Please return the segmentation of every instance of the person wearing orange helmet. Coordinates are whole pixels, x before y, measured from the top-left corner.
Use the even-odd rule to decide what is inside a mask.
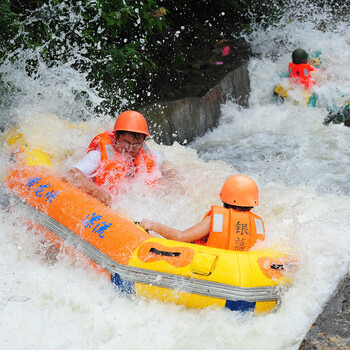
[[[251,213],[251,209],[259,204],[259,192],[256,184],[250,177],[243,175],[233,175],[224,184],[220,192],[220,198],[223,202],[223,207],[219,206],[212,206],[210,211],[205,215],[201,222],[183,231],[146,219],[142,220],[140,224],[144,229],[155,232],[168,239],[206,245],[212,247],[230,250],[241,251],[247,251],[254,246],[257,241],[265,239],[265,230],[263,221],[258,215]]]
[[[98,199],[107,206],[110,206],[112,202],[112,195],[117,193],[121,184],[128,180],[140,175],[147,184],[151,184],[162,176],[161,171],[162,161],[160,155],[148,148],[144,142],[145,138],[149,136],[146,119],[140,112],[128,110],[122,113],[118,116],[112,131],[107,131],[98,135],[91,141],[87,154],[66,173],[65,179],[82,190]]]

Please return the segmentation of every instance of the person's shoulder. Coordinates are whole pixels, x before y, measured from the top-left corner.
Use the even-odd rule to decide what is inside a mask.
[[[310,70],[313,71],[319,71],[319,69],[315,68],[313,65],[309,64],[308,65]]]
[[[84,156],[75,164],[74,163],[73,168],[79,169],[82,173],[88,176],[95,172],[95,171],[98,167],[101,161],[101,153],[99,149],[94,149],[96,150],[91,150]]]
[[[114,133],[111,131],[107,131],[100,133],[96,135],[93,139],[93,140],[101,138],[110,137],[115,137]]]
[[[144,143],[144,148],[147,155],[147,153],[150,155],[155,159],[156,164],[160,167],[162,166],[165,160],[165,156],[162,153],[155,150],[151,148],[145,144]]]
[[[261,217],[260,216],[256,214],[251,211],[248,212],[248,213],[253,216],[253,217],[262,221],[263,221]]]
[[[111,131],[105,131],[95,136],[90,143],[89,147],[89,151],[96,149],[99,147],[100,142],[109,142],[115,138],[115,134]]]

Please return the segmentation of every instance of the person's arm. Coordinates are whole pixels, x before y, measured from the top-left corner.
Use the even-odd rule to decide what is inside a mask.
[[[96,171],[100,165],[101,159],[101,154],[99,150],[93,150],[88,153],[65,174],[64,179],[65,181],[69,182],[76,187],[99,200],[107,206],[111,206],[112,200],[111,195],[106,192],[100,187],[91,181],[89,178]]]
[[[154,221],[146,219],[142,220],[140,224],[144,229],[153,231],[159,234],[168,239],[170,239],[185,242],[192,242],[200,239],[208,235],[210,231],[210,215],[197,224],[183,231],[169,227]]]
[[[111,206],[112,202],[112,196],[104,190],[93,182],[80,170],[76,168],[73,168],[68,171],[64,177],[65,180],[86,193],[94,197],[100,201],[107,206]]]
[[[310,71],[310,75],[312,78],[316,83],[321,82],[324,80],[324,79],[320,71],[315,69],[315,70]]]
[[[320,70],[316,68],[311,65],[310,66],[310,75],[313,80],[317,83],[321,82],[325,79],[324,78],[321,71]]]
[[[91,181],[80,169],[74,167],[68,171],[64,176],[64,180],[70,183],[81,190],[90,195],[101,201],[101,202],[107,206],[111,206],[112,202],[112,198],[110,194],[105,191],[100,187]]]
[[[174,167],[172,163],[165,159],[165,158],[164,154],[153,149],[149,147],[148,147],[146,143],[145,142],[143,148],[144,146],[145,151],[151,153],[155,160],[155,164],[157,169],[159,170],[159,174],[163,177],[171,179],[177,176],[178,172]]]

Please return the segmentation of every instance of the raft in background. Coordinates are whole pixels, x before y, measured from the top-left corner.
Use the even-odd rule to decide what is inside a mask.
[[[291,84],[287,87],[282,86],[284,85],[279,85],[275,87],[273,94],[274,98],[278,101],[283,103],[286,98],[296,104],[300,104],[305,105],[311,107],[315,107],[318,99],[316,95],[311,93],[305,89],[299,91],[299,87],[295,88]],[[295,95],[297,94],[298,96]]]
[[[296,104],[304,105],[310,107],[316,107],[319,100],[318,96],[310,90],[306,89],[302,86],[293,84],[289,82],[289,72],[284,72],[279,74],[279,77],[282,82],[275,87],[273,93],[274,99],[279,102],[283,102],[287,100],[291,101]],[[327,104],[328,115],[324,120],[323,124],[327,125],[331,123],[338,124],[342,123],[346,126],[350,126],[350,96],[345,94],[341,94],[338,98]],[[317,51],[311,55],[308,63],[318,69],[321,65],[321,51]]]
[[[289,100],[296,104],[300,104],[305,105],[311,107],[315,107],[318,99],[317,95],[306,89],[303,86],[292,84],[288,81],[290,77],[288,72],[284,72],[279,74],[279,78],[281,79],[281,83],[275,86],[273,93],[274,98],[281,103],[285,100]],[[319,68],[321,64],[321,51],[317,51],[310,55],[308,62],[316,68]]]

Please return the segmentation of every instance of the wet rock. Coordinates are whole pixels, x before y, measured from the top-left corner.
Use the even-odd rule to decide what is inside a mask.
[[[156,142],[170,145],[175,141],[184,144],[193,140],[197,137],[204,135],[207,131],[212,129],[217,125],[220,115],[220,105],[224,103],[229,99],[233,100],[243,106],[247,106],[248,98],[250,90],[250,84],[247,64],[243,64],[230,72],[216,85],[212,88],[202,97],[188,97],[175,100],[152,103],[140,109],[140,112],[147,116],[150,116],[151,121],[149,125],[150,132],[153,136]]]
[[[199,42],[195,43],[191,42],[182,42],[181,49],[185,58],[185,62],[183,67],[177,75],[173,74],[169,76],[162,75],[155,78],[153,82],[153,94],[152,99],[149,103],[181,99],[191,97],[202,97],[209,91],[218,84],[231,72],[244,64],[253,56],[249,45],[244,39],[224,39]]]
[[[154,93],[149,100],[134,108],[144,114],[148,118],[150,131],[156,142],[171,145],[174,141],[184,144],[191,141],[217,126],[220,115],[220,105],[231,99],[243,106],[247,106],[250,89],[250,84],[247,63],[252,56],[250,45],[243,39],[223,38],[215,40],[219,36],[209,32],[205,39],[179,43],[187,63],[178,75],[166,76],[159,76],[153,82]]]
[[[331,123],[335,124],[339,124],[343,123],[345,126],[350,127],[350,110],[347,105],[346,108],[342,111],[334,114],[330,114],[325,118],[324,123],[326,125],[330,124]]]
[[[300,350],[324,350],[328,349],[337,350],[341,350],[350,349],[350,273],[343,280],[338,287],[335,295],[329,300],[324,309],[312,326],[300,346]]]

